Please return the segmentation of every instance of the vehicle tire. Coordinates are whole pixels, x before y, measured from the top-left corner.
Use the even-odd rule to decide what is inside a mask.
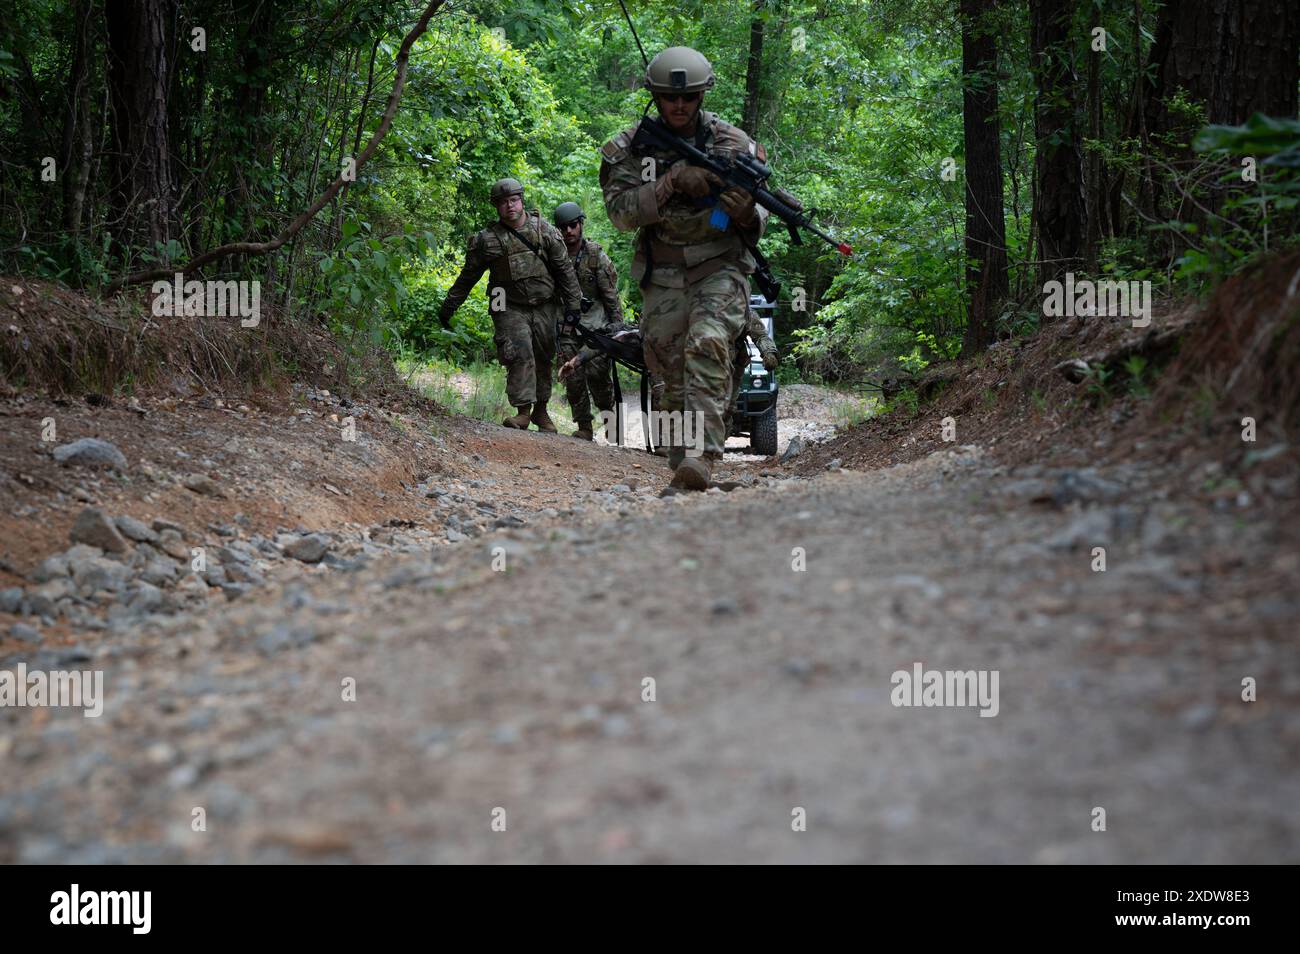
[[[777,420],[777,409],[774,405],[753,421],[751,433],[750,448],[752,453],[765,456],[774,456],[777,452],[778,433]]]

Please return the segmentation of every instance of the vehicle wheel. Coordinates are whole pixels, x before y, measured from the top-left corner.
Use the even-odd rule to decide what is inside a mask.
[[[777,410],[775,405],[753,420],[751,435],[750,446],[752,453],[765,456],[774,456],[777,452],[778,429],[777,424]]]

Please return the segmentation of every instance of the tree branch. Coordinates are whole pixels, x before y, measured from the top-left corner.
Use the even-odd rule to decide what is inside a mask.
[[[342,172],[309,208],[303,212],[278,235],[266,242],[235,242],[220,246],[198,255],[183,266],[164,267],[135,272],[113,282],[107,286],[107,292],[113,293],[128,285],[168,278],[179,272],[187,274],[215,261],[235,254],[260,255],[275,251],[284,245],[322,210],[345,185]],[[426,31],[429,21],[446,0],[430,0],[422,15],[405,37],[395,60],[396,71],[393,85],[381,123],[360,155],[356,157],[355,170],[359,171],[367,160],[371,157],[390,128],[400,102],[405,81],[409,54],[416,40]]]

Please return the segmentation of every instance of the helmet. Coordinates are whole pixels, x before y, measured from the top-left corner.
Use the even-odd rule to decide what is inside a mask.
[[[504,198],[514,195],[522,195],[524,191],[523,185],[518,180],[511,178],[505,178],[495,182],[490,191],[490,199],[493,204],[499,203]]]
[[[577,203],[569,201],[563,203],[556,207],[553,214],[553,222],[558,227],[563,226],[577,220],[581,220],[585,219],[585,214],[582,209]]]
[[[702,92],[713,88],[715,77],[711,64],[703,55],[694,49],[679,46],[666,48],[654,57],[647,66],[644,85],[653,92]]]

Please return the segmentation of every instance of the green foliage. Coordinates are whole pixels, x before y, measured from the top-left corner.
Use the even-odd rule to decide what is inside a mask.
[[[1110,399],[1109,386],[1112,372],[1104,366],[1098,365],[1090,365],[1084,373],[1085,393],[1093,402],[1107,403]]]
[[[920,402],[918,393],[913,389],[908,388],[900,392],[885,404],[885,413],[913,418],[918,415]]]
[[[648,52],[682,43],[708,55],[719,78],[704,107],[737,124],[744,118],[751,24],[762,23],[764,43],[753,132],[768,148],[775,179],[857,250],[846,260],[815,241],[795,245],[781,227],[770,227],[762,245],[785,289],[776,331],[788,353],[777,380],[854,383],[923,370],[959,354],[965,325],[965,207],[960,26],[952,3],[938,0],[643,0],[631,5]],[[466,239],[496,216],[485,198],[492,181],[509,174],[526,183],[525,204],[548,216],[560,201],[577,200],[587,213],[586,233],[611,252],[629,310],[639,306],[639,290],[628,276],[633,237],[612,228],[601,200],[599,144],[633,123],[646,105],[640,54],[616,4],[555,0],[468,0],[442,8],[412,52],[403,99],[386,140],[328,207],[277,253],[222,264],[264,282],[264,302],[328,324],[348,340],[475,367],[493,361],[493,331],[481,282],[445,330],[436,313],[462,262]],[[181,0],[177,22],[205,24],[209,49],[202,55],[176,42],[169,106],[176,209],[171,241],[159,248],[115,235],[112,130],[106,123],[108,40],[103,15],[92,17],[88,71],[93,175],[78,231],[66,228],[63,184],[42,184],[32,172],[60,143],[69,114],[76,20],[55,0],[7,4],[0,59],[0,268],[91,286],[152,262],[181,261],[221,243],[274,237],[318,196],[375,131],[390,87],[398,45],[415,6],[371,0],[267,1]],[[1151,280],[1160,290],[1201,289],[1294,236],[1300,188],[1300,121],[1256,116],[1240,127],[1205,126],[1205,107],[1180,92],[1164,102],[1170,129],[1143,147],[1127,138],[1126,110],[1107,107],[1101,137],[1082,145],[1125,190],[1119,208],[1138,207],[1133,185],[1159,164],[1166,204],[1149,219],[1135,216],[1100,248],[1099,270],[1120,280]],[[1013,292],[996,325],[999,337],[1033,334],[1041,318],[1030,235],[1035,139],[1035,90],[1022,4],[1001,4],[990,17],[1000,47],[999,92],[1007,237]],[[1128,13],[1107,17],[1113,43],[1099,66],[1103,102],[1127,103],[1138,73],[1129,51],[1149,49],[1157,4],[1138,23]],[[1167,205],[1184,189],[1210,216],[1173,215]],[[1242,157],[1258,158],[1258,182],[1242,182]],[[1131,390],[1145,389],[1149,369],[1126,369]],[[807,309],[791,308],[795,288],[805,290]],[[915,414],[915,394],[890,402]],[[1095,398],[1107,392],[1102,378],[1089,383]],[[1047,144],[1065,145],[1069,134],[1054,131]],[[1076,27],[1092,13],[1081,4]]]
[[[319,269],[327,280],[328,297],[325,310],[335,331],[345,335],[351,341],[363,334],[371,345],[393,346],[401,333],[397,321],[408,293],[403,275],[404,266],[427,257],[432,236],[429,232],[417,233],[412,230],[375,238],[370,222],[348,219],[342,223],[340,243],[335,250],[320,259]]]
[[[1141,355],[1134,354],[1128,357],[1122,365],[1129,379],[1129,393],[1138,398],[1144,399],[1150,396],[1150,390],[1146,377],[1149,367],[1148,359]]]
[[[1213,125],[1203,128],[1192,145],[1199,152],[1218,152],[1248,157],[1264,157],[1262,164],[1282,170],[1300,170],[1300,120],[1289,118],[1272,118],[1256,112],[1246,123],[1239,126]],[[1300,183],[1293,174],[1280,179],[1272,185],[1281,192],[1292,193],[1300,191]]]

